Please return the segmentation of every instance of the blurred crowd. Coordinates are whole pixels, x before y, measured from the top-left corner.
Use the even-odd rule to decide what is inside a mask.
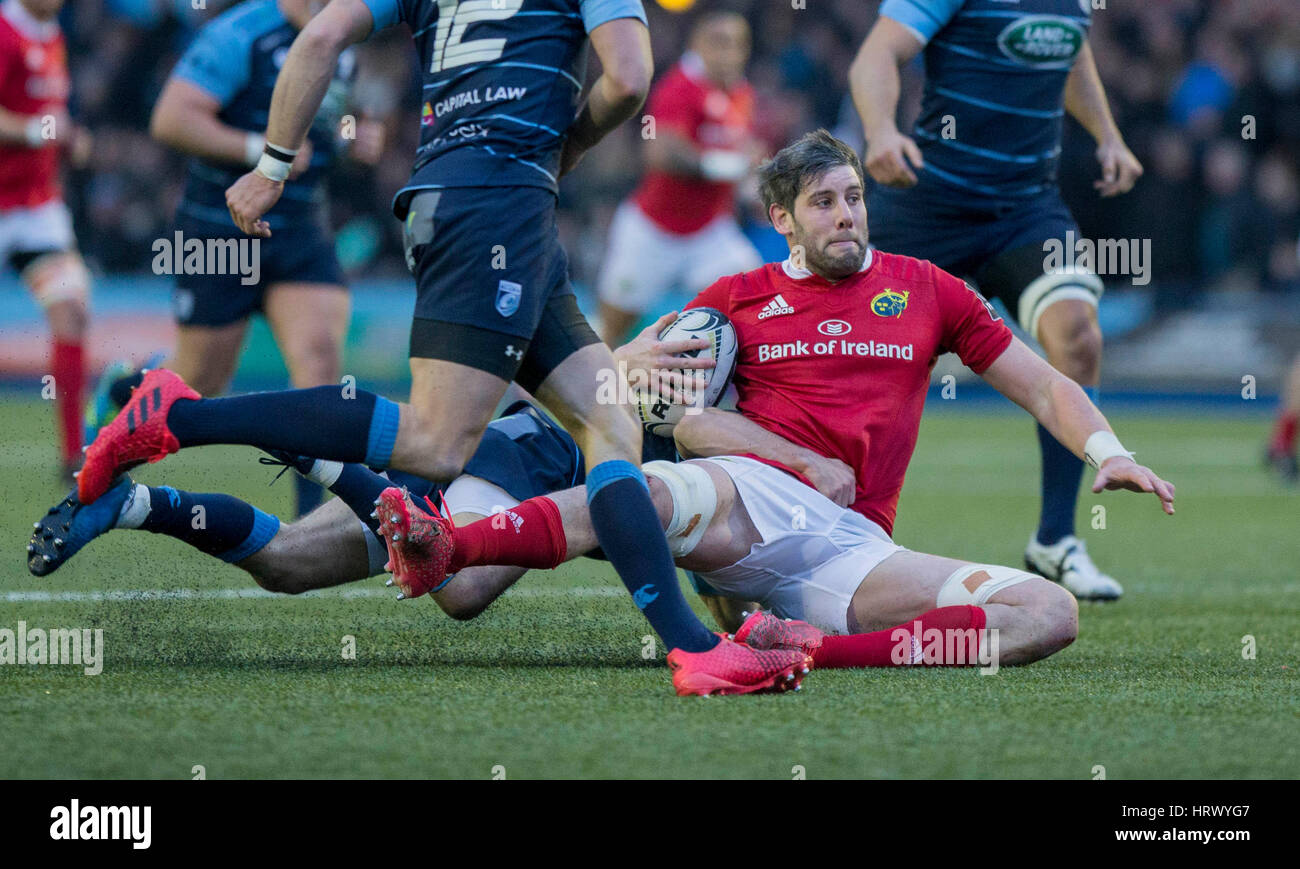
[[[1183,305],[1208,287],[1230,285],[1300,293],[1300,18],[1295,0],[1093,0],[1091,42],[1118,124],[1147,172],[1130,195],[1102,201],[1091,186],[1098,173],[1090,137],[1070,121],[1061,162],[1061,186],[1087,238],[1152,238],[1153,281],[1163,305]],[[146,271],[153,239],[165,235],[183,183],[183,159],[151,141],[146,132],[150,110],[168,74],[198,26],[231,4],[213,0],[84,0],[67,5],[64,15],[73,81],[73,113],[96,137],[91,161],[68,177],[68,193],[86,257],[102,272]],[[755,43],[748,76],[756,90],[759,133],[773,150],[808,129],[823,126],[860,143],[862,134],[847,94],[846,72],[880,5],[868,0],[731,0],[725,5],[748,15]],[[405,29],[395,27],[362,45],[354,103],[358,114],[385,121],[389,135],[385,156],[374,168],[344,161],[331,181],[331,201],[341,260],[354,278],[404,275],[399,226],[388,209],[391,196],[406,178],[418,134],[418,79],[414,53]],[[561,183],[561,228],[576,282],[589,283],[598,269],[613,208],[638,180],[639,127],[628,123],[589,155],[578,172]],[[671,13],[646,0],[658,71],[666,70],[682,52],[693,12],[721,4],[700,0],[688,13]],[[919,58],[905,73],[901,120],[908,125],[917,112],[922,78]],[[742,200],[743,217],[760,241],[764,219],[751,200]]]

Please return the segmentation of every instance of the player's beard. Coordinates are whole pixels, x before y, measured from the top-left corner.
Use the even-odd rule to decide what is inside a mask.
[[[805,253],[807,270],[828,280],[837,281],[849,276],[861,270],[866,255],[866,240],[865,233],[855,233],[850,238],[842,235],[827,240],[821,244],[815,243],[796,221],[793,240],[796,245],[802,245]],[[834,253],[828,250],[833,242],[841,240],[852,240],[856,244],[836,246]]]

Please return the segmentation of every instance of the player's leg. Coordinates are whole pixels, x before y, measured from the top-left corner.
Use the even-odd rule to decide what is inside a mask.
[[[578,312],[571,292],[560,297],[543,320],[545,342],[521,372],[542,380],[534,391],[527,379],[520,382],[552,410],[577,441],[587,461],[586,491],[593,526],[600,546],[649,621],[669,648],[691,653],[708,651],[717,645],[717,638],[699,621],[682,596],[676,572],[645,477],[640,470],[641,428],[626,405],[598,402],[595,384],[615,369],[612,352],[597,340]]]
[[[1284,480],[1294,484],[1300,477],[1300,470],[1297,465],[1297,429],[1300,424],[1300,353],[1292,361],[1288,371],[1280,399],[1280,405],[1268,446],[1267,459]]]
[[[984,294],[1001,298],[1016,315],[1021,327],[1044,347],[1050,363],[1080,384],[1086,393],[1096,402],[1101,360],[1102,341],[1096,313],[1103,286],[1101,280],[1089,270],[1050,257],[1051,246],[1079,232],[1065,207],[1055,195],[1027,205],[1007,221],[1008,245],[975,273]],[[1057,440],[1040,424],[1037,429],[1042,459],[1040,522],[1026,549],[1026,563],[1031,569],[1065,585],[1081,599],[1113,600],[1122,594],[1121,585],[1095,567],[1082,540],[1075,535],[1074,521],[1084,463]]]
[[[340,498],[327,502],[295,522],[281,524],[276,534],[261,548],[233,564],[249,573],[262,588],[275,592],[294,594],[360,580],[380,574],[387,555],[383,544],[352,512]]]
[[[244,317],[235,321],[213,326],[199,325],[179,325],[177,332],[177,342],[172,357],[163,364],[176,373],[203,396],[220,395],[226,391],[233,376],[248,327],[248,319]],[[128,385],[138,385],[143,375],[139,371],[122,379]],[[120,388],[115,391],[120,395]]]
[[[304,280],[270,282],[263,303],[263,310],[288,369],[292,387],[300,389],[340,383],[342,349],[350,316],[351,300],[346,287],[339,282],[308,281],[308,271],[298,270]],[[295,476],[295,513],[300,516],[307,514],[320,504],[323,490],[303,477]],[[315,246],[318,258],[333,264],[332,251]]]
[[[1060,586],[1022,570],[992,565],[984,565],[902,550],[888,557],[871,571],[853,594],[848,619],[850,630],[862,636],[876,635],[878,640],[890,640],[890,655],[898,648],[896,633],[901,630],[911,631],[922,646],[927,642],[923,632],[931,629],[963,631],[980,628],[998,631],[998,663],[1007,665],[1028,663],[1046,657],[1072,643],[1077,634],[1077,605],[1073,596]],[[844,648],[836,648],[837,640],[826,655],[853,655],[854,643],[843,643]],[[977,662],[966,646],[963,663]]]
[[[33,208],[16,209],[6,214],[0,227],[12,265],[37,302],[45,312],[51,335],[51,366],[60,455],[65,475],[80,465],[82,435],[80,419],[82,397],[85,387],[84,344],[88,321],[89,273],[77,251],[69,213],[62,201],[54,200]]]
[[[88,322],[87,299],[89,283],[88,273],[76,253],[51,253],[35,259],[20,273],[44,309],[51,336],[50,367],[61,463],[65,478],[71,482],[70,473],[80,465],[82,443],[81,402],[85,387],[85,341]]]
[[[655,305],[682,273],[684,243],[659,229],[631,200],[620,203],[611,222],[606,254],[597,281],[596,290],[599,301],[600,338],[611,348],[622,343],[644,313]]]

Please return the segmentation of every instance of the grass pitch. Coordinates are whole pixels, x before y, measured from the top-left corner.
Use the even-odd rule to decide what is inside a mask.
[[[0,626],[101,628],[106,651],[102,674],[87,677],[78,666],[0,665],[0,777],[195,777],[336,777],[886,777],[1030,777],[1111,777],[1300,777],[1300,618],[1300,498],[1262,473],[1257,462],[1266,424],[1262,418],[1113,414],[1126,445],[1178,486],[1177,516],[1164,517],[1154,497],[1115,493],[1080,498],[1079,527],[1087,530],[1105,506],[1105,529],[1086,532],[1094,558],[1126,586],[1122,602],[1082,605],[1077,644],[1046,661],[984,677],[973,670],[813,671],[798,695],[695,699],[675,698],[660,648],[654,661],[643,659],[649,631],[606,565],[582,560],[552,574],[535,573],[472,623],[453,623],[426,599],[397,604],[376,579],[299,598],[246,597],[251,579],[172,540],[136,531],[112,532],[44,581],[26,574],[23,550],[31,522],[62,493],[53,484],[50,413],[44,403],[8,401],[0,415],[5,496],[0,507],[0,540],[9,553],[0,572]],[[896,539],[917,550],[1017,566],[1037,511],[1037,451],[1030,420],[1018,413],[957,412],[933,402],[902,498]],[[142,481],[234,494],[286,515],[292,493],[243,449],[205,447],[139,471]],[[173,590],[170,598],[130,599],[138,590]],[[355,638],[356,660],[344,660],[345,637]],[[1254,638],[1257,658],[1242,657],[1246,635]]]

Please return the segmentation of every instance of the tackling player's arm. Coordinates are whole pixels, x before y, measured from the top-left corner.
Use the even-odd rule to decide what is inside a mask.
[[[1120,445],[1107,421],[1079,385],[1038,356],[1018,339],[1013,338],[1007,348],[984,370],[982,377],[997,390],[1029,412],[1061,443],[1078,456],[1098,468],[1092,491],[1123,489],[1157,494],[1164,512],[1174,514],[1174,486],[1160,478],[1148,468],[1138,465]]]
[[[1096,156],[1102,167],[1102,178],[1094,182],[1094,186],[1104,198],[1129,192],[1143,171],[1141,164],[1127,147],[1111,113],[1090,45],[1085,42],[1068,76],[1065,91],[1065,108],[1088,132],[1098,144]]]
[[[846,507],[854,501],[856,488],[854,472],[846,463],[833,458],[827,458],[771,432],[737,412],[708,408],[698,413],[688,413],[676,426],[673,433],[679,453],[685,458],[748,454],[774,461],[803,475],[821,493],[841,507]]]
[[[587,99],[569,129],[561,153],[560,176],[571,172],[586,152],[617,126],[633,116],[645,101],[653,74],[653,62],[647,25],[639,18],[624,17],[606,21],[590,31],[589,37],[602,66],[602,73],[592,87]]]
[[[267,150],[257,168],[243,176],[227,190],[227,204],[236,225],[247,234],[265,238],[270,236],[270,229],[262,217],[278,200],[292,160],[304,140],[332,79],[340,55],[345,48],[367,38],[378,22],[382,27],[395,22],[398,14],[397,0],[369,0],[378,7],[391,11],[390,21],[377,22],[365,0],[333,0],[305,25],[294,41],[280,71],[273,94],[266,136]],[[290,160],[276,160],[270,149],[289,155]]]
[[[896,115],[900,92],[900,67],[908,63],[921,51],[932,32],[925,32],[917,27],[928,27],[933,16],[945,14],[934,10],[919,11],[913,2],[887,2],[850,67],[849,78],[851,96],[862,122],[868,147],[864,162],[865,168],[877,182],[890,186],[909,187],[918,182],[914,170],[923,166],[921,153],[914,140],[898,131]],[[914,15],[927,24],[910,23]]]

